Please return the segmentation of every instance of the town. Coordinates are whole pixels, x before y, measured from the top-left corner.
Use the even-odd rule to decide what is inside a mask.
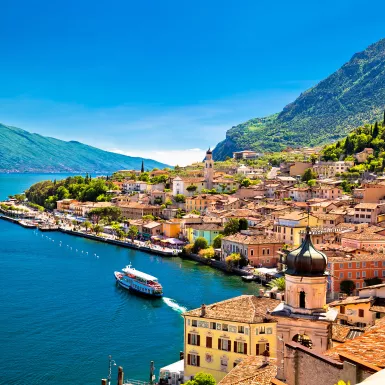
[[[44,211],[44,207],[32,202],[32,189],[1,203],[2,218],[14,221],[26,227],[39,227],[44,231],[58,230],[124,246],[138,248],[160,255],[189,258],[266,285],[253,295],[243,295],[212,304],[204,304],[199,308],[184,313],[184,350],[179,361],[161,370],[160,384],[180,384],[207,373],[219,384],[336,384],[340,381],[357,384],[385,368],[385,270],[385,177],[367,172],[359,174],[350,193],[343,189],[341,175],[353,167],[354,161],[322,161],[317,147],[301,150],[301,160],[287,160],[276,167],[252,166],[262,155],[252,151],[234,152],[233,159],[216,166],[210,148],[203,163],[184,168],[144,171],[120,170],[111,177],[99,177],[92,180],[108,184],[105,201],[81,201],[70,198],[56,199],[53,210]],[[356,164],[363,162],[374,153],[370,147],[355,155]],[[120,369],[120,384],[124,376]],[[295,157],[296,150],[289,155]]]

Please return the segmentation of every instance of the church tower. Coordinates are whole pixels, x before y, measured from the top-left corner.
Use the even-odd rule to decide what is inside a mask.
[[[214,162],[212,156],[212,152],[210,147],[206,153],[205,162],[204,176],[206,184],[206,188],[208,189],[212,189],[213,188],[214,170]]]
[[[279,362],[283,362],[282,366],[278,368],[278,378],[282,380],[286,378],[284,371],[286,358],[285,349],[285,344],[292,341],[302,344],[320,354],[330,348],[332,323],[339,313],[333,309],[328,310],[326,305],[327,275],[325,271],[327,266],[327,256],[314,248],[311,239],[310,227],[307,227],[305,239],[300,247],[290,252],[286,257],[285,286],[285,302],[281,303],[272,313],[278,320],[277,328],[278,346],[277,357]]]

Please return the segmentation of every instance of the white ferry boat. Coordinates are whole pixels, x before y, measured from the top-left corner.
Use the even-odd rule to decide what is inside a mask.
[[[161,297],[163,294],[163,289],[159,282],[157,278],[148,274],[139,271],[129,265],[120,272],[115,271],[114,273],[117,283],[124,288],[141,294],[156,297]]]

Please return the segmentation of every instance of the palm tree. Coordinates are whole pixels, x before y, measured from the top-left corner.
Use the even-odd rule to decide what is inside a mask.
[[[284,277],[280,277],[272,280],[267,284],[268,287],[272,289],[276,287],[277,287],[279,291],[284,291],[285,289],[285,279]]]
[[[139,232],[137,227],[135,226],[130,226],[127,233],[127,236],[131,238],[132,242],[134,241],[134,238],[136,238]]]

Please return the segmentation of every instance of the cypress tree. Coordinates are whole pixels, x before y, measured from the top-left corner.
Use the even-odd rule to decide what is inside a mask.
[[[141,172],[142,174],[144,171],[144,162],[142,159]]]
[[[376,121],[373,129],[372,136],[374,138],[376,138],[378,136],[379,132],[378,122]]]

